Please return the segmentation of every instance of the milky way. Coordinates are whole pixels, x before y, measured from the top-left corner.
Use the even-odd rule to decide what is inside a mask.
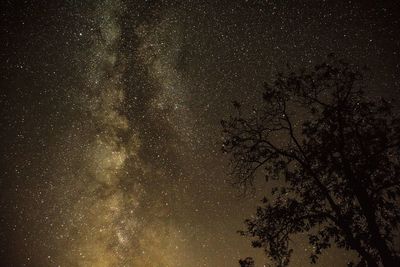
[[[332,52],[358,63],[369,65],[372,71],[370,82],[373,94],[396,97],[399,77],[399,20],[396,14],[396,4],[366,4],[364,0],[338,4],[334,1],[301,1],[291,4],[281,1],[133,1],[115,0],[69,1],[3,1],[1,11],[1,32],[3,37],[1,93],[2,119],[0,140],[4,164],[1,170],[0,266],[89,266],[98,267],[142,266],[157,267],[238,266],[238,259],[253,255],[259,264],[268,262],[261,250],[252,249],[249,240],[240,237],[235,231],[243,228],[243,220],[250,216],[266,191],[261,182],[254,196],[240,197],[240,191],[230,184],[228,160],[221,152],[220,120],[233,112],[232,101],[239,100],[244,104],[258,105],[263,83],[270,80],[275,70],[285,68],[288,62],[295,67],[312,65]],[[307,266],[309,246],[300,236],[293,259],[293,266]],[[321,261],[321,267],[347,261],[348,253],[333,248]]]
[[[92,15],[99,32],[93,36],[93,45],[83,52],[89,54],[84,90],[77,97],[83,101],[78,102],[89,115],[84,127],[90,132],[89,141],[84,147],[80,169],[77,176],[73,177],[75,191],[79,191],[79,196],[73,206],[67,232],[71,232],[76,227],[76,236],[72,236],[70,253],[60,256],[60,265],[93,266],[179,266],[181,259],[176,249],[180,244],[178,231],[158,214],[163,212],[163,207],[148,205],[152,217],[161,217],[155,220],[147,218],[138,210],[146,190],[141,184],[140,175],[144,175],[146,179],[152,179],[154,170],[146,167],[139,157],[140,139],[137,135],[136,125],[131,125],[121,111],[125,98],[124,84],[121,80],[124,70],[124,55],[119,50],[121,30],[118,20],[124,8],[122,2],[109,0],[97,5]],[[132,161],[134,168],[125,168],[126,161]],[[67,256],[66,263],[64,257]]]

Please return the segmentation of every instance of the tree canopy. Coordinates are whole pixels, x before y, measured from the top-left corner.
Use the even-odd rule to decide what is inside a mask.
[[[354,250],[359,256],[358,266],[400,266],[399,255],[395,250],[395,233],[400,221],[399,197],[400,193],[400,120],[390,102],[367,96],[362,69],[330,55],[327,60],[311,69],[278,73],[272,83],[265,83],[262,106],[245,113],[239,102],[234,103],[237,114],[222,122],[224,143],[223,150],[230,156],[234,182],[243,188],[251,188],[256,177],[265,174],[266,181],[277,180],[269,195],[265,197],[253,218],[246,220],[247,229],[240,234],[253,238],[252,246],[262,248],[277,266],[288,266],[292,252],[291,236],[301,233],[308,233],[308,243],[314,248],[310,256],[310,262],[316,263],[320,254],[333,245],[349,250]]]

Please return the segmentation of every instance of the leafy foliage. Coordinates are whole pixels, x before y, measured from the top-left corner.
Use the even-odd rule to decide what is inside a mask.
[[[272,179],[280,181],[279,186],[275,186],[269,199],[265,198],[252,219],[246,220],[247,230],[240,233],[254,238],[253,246],[263,248],[268,256],[279,266],[288,266],[292,252],[290,237],[296,234],[306,232],[309,236],[309,243],[315,248],[309,258],[312,263],[317,262],[319,255],[333,244],[345,249],[355,250],[360,256],[359,266],[400,266],[399,257],[394,248],[393,232],[398,227],[400,220],[399,198],[400,194],[400,122],[389,101],[369,99],[364,93],[365,87],[361,70],[331,55],[326,62],[318,65],[313,70],[285,73],[278,73],[272,84],[265,84],[262,107],[254,110],[247,116],[243,116],[240,104],[235,102],[238,114],[222,122],[224,142],[223,150],[230,155],[235,184],[245,189],[251,188],[258,173],[263,172],[267,180]]]

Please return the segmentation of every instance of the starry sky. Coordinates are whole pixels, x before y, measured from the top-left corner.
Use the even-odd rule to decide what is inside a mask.
[[[243,197],[230,181],[228,159],[221,151],[221,130],[219,122],[233,112],[231,101],[238,100],[247,105],[256,105],[260,102],[263,83],[272,79],[274,73],[288,63],[295,67],[310,67],[332,52],[357,64],[366,64],[370,67],[369,94],[396,98],[399,92],[400,15],[397,1],[300,1],[222,0],[218,1],[96,0],[33,1],[3,0],[0,5],[1,62],[0,99],[1,112],[0,227],[0,266],[89,266],[98,267],[131,266],[157,267],[238,266],[238,259],[253,255],[259,264],[268,263],[261,251],[251,248],[249,240],[235,233],[244,227],[243,220],[251,215],[267,189],[261,182],[254,195]],[[322,259],[319,266],[344,265],[351,254],[333,248]],[[296,251],[291,266],[308,266],[308,246],[300,236],[294,246]]]

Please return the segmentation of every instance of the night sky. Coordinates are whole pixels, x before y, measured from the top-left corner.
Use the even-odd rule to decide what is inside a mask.
[[[142,266],[157,267],[238,266],[238,259],[254,256],[261,267],[267,261],[260,250],[252,249],[249,241],[235,232],[244,228],[243,220],[252,215],[266,189],[261,182],[255,195],[243,197],[230,183],[228,159],[221,151],[221,128],[219,122],[233,112],[232,101],[238,100],[248,105],[257,105],[261,100],[262,84],[272,79],[274,73],[288,63],[294,67],[307,67],[319,62],[332,52],[352,62],[369,66],[368,82],[370,95],[396,98],[399,92],[400,64],[400,10],[397,1],[204,1],[106,0],[24,1],[2,0],[0,11],[1,60],[0,101],[1,110],[0,235],[0,266],[84,266],[103,267]],[[333,248],[322,259],[319,266],[344,266],[350,254]],[[309,248],[300,236],[294,247],[296,251],[291,266],[308,266]]]

